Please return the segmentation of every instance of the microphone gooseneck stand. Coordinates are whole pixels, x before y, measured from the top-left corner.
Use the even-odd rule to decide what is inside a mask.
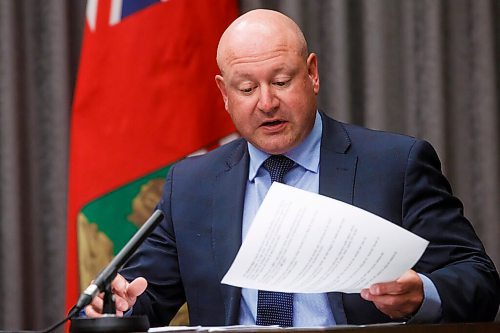
[[[125,263],[140,245],[160,222],[163,217],[163,213],[157,209],[138,231],[133,236],[122,249],[87,288],[80,296],[76,304],[70,312],[67,318],[71,319],[70,333],[85,333],[118,332],[124,333],[133,332],[147,332],[150,326],[147,316],[132,316],[120,317],[116,316],[116,312],[114,296],[111,289],[111,283],[116,276],[118,271]],[[100,292],[104,292],[103,305],[103,316],[99,318],[75,317],[86,306],[91,303],[93,299]]]
[[[114,297],[111,288],[111,284],[118,272],[139,246],[143,242],[162,220],[163,214],[160,210],[156,210],[150,217],[103,270],[99,274],[80,296],[78,300],[63,320],[41,331],[15,331],[18,333],[46,333],[53,332],[67,321],[71,320],[70,333],[93,333],[116,332],[124,333],[135,332],[147,332],[150,326],[147,316],[134,316],[120,317],[116,316],[116,311]],[[104,292],[103,307],[103,316],[99,318],[78,317],[79,313],[88,305],[89,305],[99,292]],[[0,333],[6,333],[6,331],[0,331]]]

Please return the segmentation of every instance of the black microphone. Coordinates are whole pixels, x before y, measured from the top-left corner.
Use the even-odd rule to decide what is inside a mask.
[[[71,310],[68,315],[68,318],[71,318],[86,306],[91,303],[93,299],[99,292],[103,292],[107,286],[114,279],[118,272],[139,246],[149,235],[153,231],[163,218],[163,214],[160,210],[156,210],[137,232],[133,236],[127,243],[103,270],[99,274],[96,278],[83,292],[80,296],[75,306]]]

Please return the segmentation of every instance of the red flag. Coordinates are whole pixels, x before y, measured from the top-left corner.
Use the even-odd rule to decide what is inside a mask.
[[[79,282],[83,269],[90,276],[100,269],[121,247],[151,211],[151,192],[157,199],[161,185],[156,180],[163,179],[169,164],[202,148],[216,144],[235,131],[226,111],[214,80],[218,71],[215,60],[216,48],[219,37],[238,12],[235,0],[164,0],[89,0],[78,76],[72,110],[68,220],[67,275],[67,293],[66,302],[68,310],[76,301],[80,290],[79,286],[87,283],[88,277]],[[105,255],[104,261],[87,256]]]

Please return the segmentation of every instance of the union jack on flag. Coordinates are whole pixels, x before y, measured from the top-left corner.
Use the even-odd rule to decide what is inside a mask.
[[[89,27],[93,32],[96,28],[97,16],[101,10],[108,11],[108,17],[107,21],[109,26],[115,25],[128,16],[155,3],[169,1],[167,0],[104,0],[104,8],[100,7],[99,0],[88,0],[86,10],[86,16]],[[101,12],[99,15],[103,15]]]

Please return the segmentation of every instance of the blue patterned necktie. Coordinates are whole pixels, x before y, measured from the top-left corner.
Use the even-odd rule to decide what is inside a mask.
[[[256,324],[265,326],[272,325],[278,325],[282,327],[293,327],[293,294],[291,293],[276,292],[260,290],[258,292],[257,313]],[[271,177],[271,180],[283,183],[283,177],[295,164],[292,160],[282,155],[272,155],[263,164],[268,171]]]

